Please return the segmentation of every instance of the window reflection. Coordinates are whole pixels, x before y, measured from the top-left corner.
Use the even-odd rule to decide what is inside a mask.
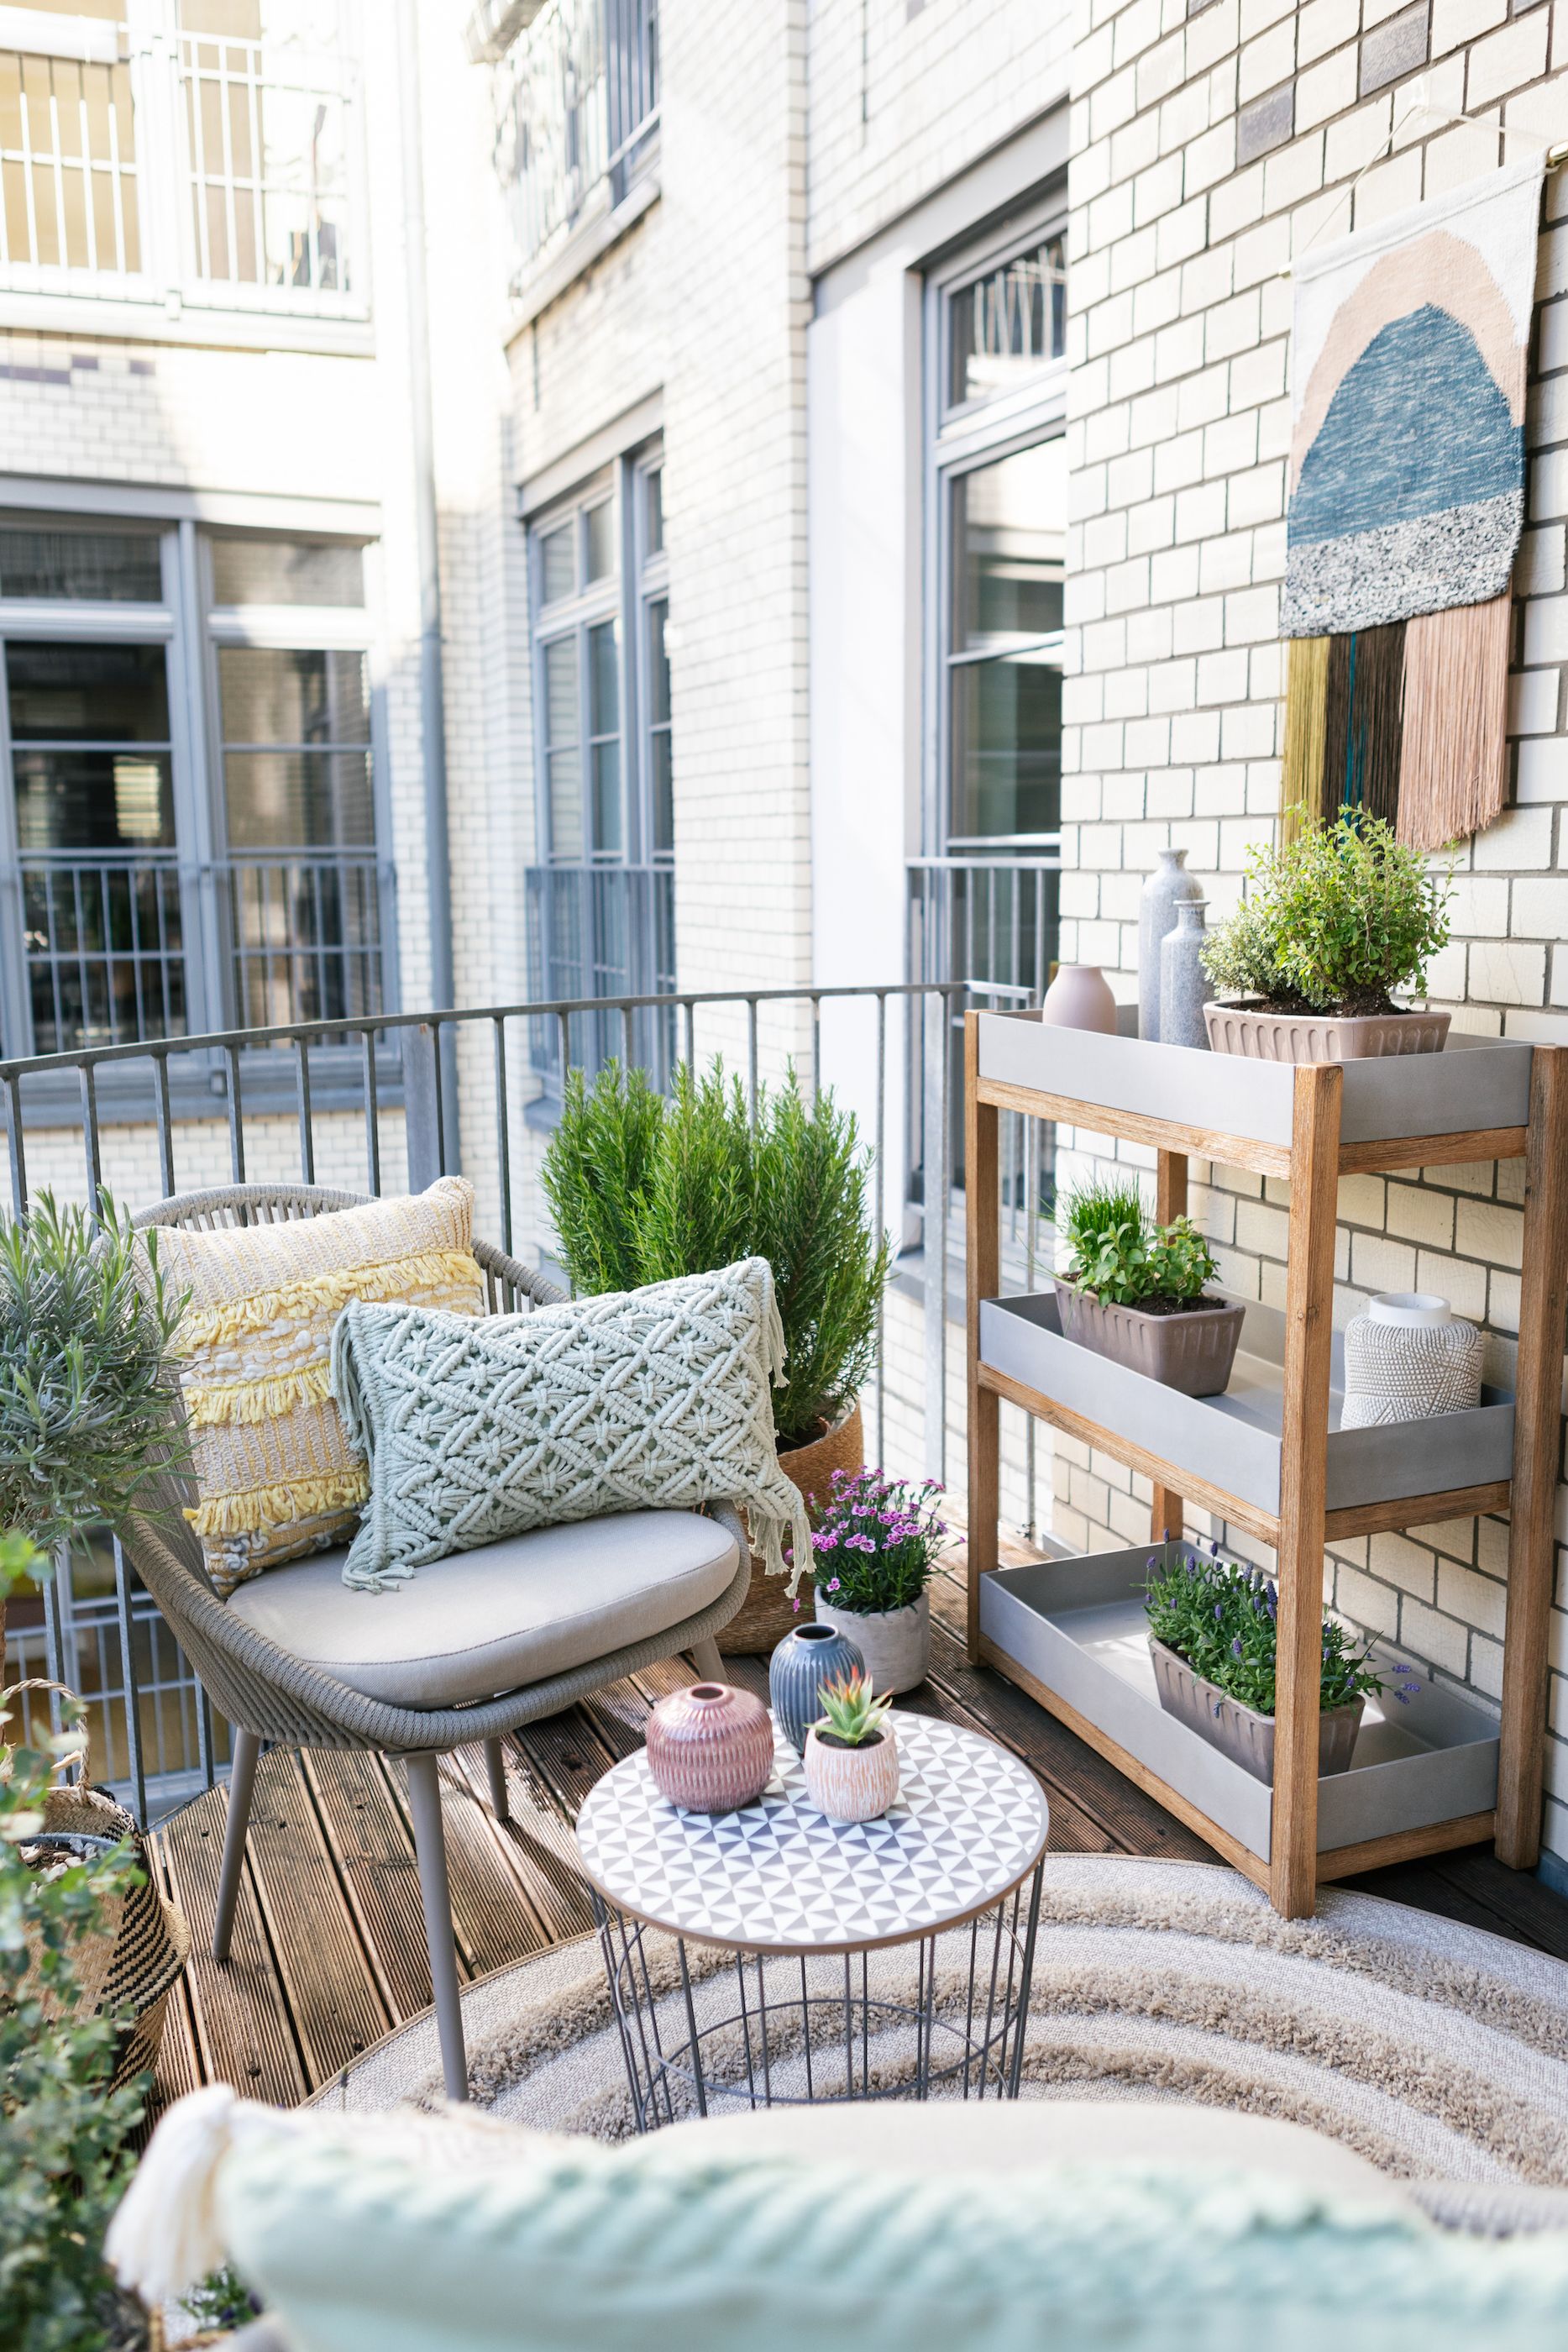
[[[950,838],[958,841],[996,840],[1055,832],[1060,822],[1062,587],[1065,548],[1065,450],[1060,436],[956,478],[952,486],[954,646],[949,660],[951,736]]]

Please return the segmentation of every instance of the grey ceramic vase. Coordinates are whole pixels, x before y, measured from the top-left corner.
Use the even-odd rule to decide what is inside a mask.
[[[1207,1051],[1209,1043],[1204,1008],[1212,990],[1200,959],[1206,936],[1205,924],[1207,901],[1200,898],[1177,903],[1175,926],[1160,943],[1161,982],[1160,1043]]]
[[[1184,901],[1202,901],[1205,890],[1197,878],[1185,872],[1186,850],[1166,847],[1157,851],[1158,863],[1144,885],[1139,906],[1139,1037],[1157,1042],[1162,1036],[1161,992],[1162,989],[1161,942],[1176,925],[1177,906]]]
[[[818,1696],[821,1685],[848,1673],[864,1670],[864,1656],[855,1643],[833,1627],[818,1621],[793,1628],[774,1649],[769,1663],[769,1696],[778,1722],[798,1754],[804,1751],[807,1727],[821,1715]]]

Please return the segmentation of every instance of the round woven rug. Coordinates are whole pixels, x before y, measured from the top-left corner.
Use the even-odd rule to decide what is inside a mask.
[[[1180,2099],[1289,2119],[1321,2130],[1413,2186],[1431,2212],[1472,2227],[1568,2226],[1568,1965],[1503,1938],[1372,1896],[1324,1889],[1315,1920],[1284,1923],[1249,1883],[1227,1868],[1115,1857],[1048,1857],[1021,2095]],[[632,2130],[632,2108],[597,1939],[586,1937],[482,1979],[463,1994],[474,2097],[493,2113],[542,2128],[619,2140]],[[375,2111],[406,2101],[435,2106],[442,2095],[434,2022],[427,2015],[394,2033],[316,2096],[315,2105]],[[716,1954],[694,1987],[700,2023],[734,2003],[733,1963]],[[901,2028],[873,2042],[873,2074],[890,2091],[912,2075],[915,2059]],[[914,1976],[914,1950],[873,1956],[883,1991],[895,2000]],[[681,2036],[672,1954],[653,1953],[654,1991],[667,2007],[671,2041]],[[961,1999],[967,1932],[938,1955],[938,1981]],[[745,2091],[739,2039],[716,2069]],[[790,2053],[781,2051],[774,2087],[786,2087]]]

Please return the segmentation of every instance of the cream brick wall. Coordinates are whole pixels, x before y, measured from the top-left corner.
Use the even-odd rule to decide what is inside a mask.
[[[1124,997],[1134,992],[1137,890],[1161,844],[1181,845],[1209,886],[1212,919],[1237,901],[1247,847],[1269,837],[1279,797],[1278,585],[1283,567],[1290,257],[1496,167],[1507,129],[1549,140],[1563,135],[1568,8],[1559,0],[1502,23],[1504,7],[1434,6],[1427,95],[1432,107],[1480,119],[1459,127],[1413,110],[1412,78],[1426,65],[1425,19],[1364,1],[1216,0],[1188,16],[1179,0],[1096,0],[1075,53],[1070,243],[1070,671],[1065,698],[1063,957],[1104,964]],[[1512,805],[1459,856],[1454,939],[1433,973],[1434,992],[1464,1028],[1490,1034],[1563,1039],[1568,988],[1561,663],[1568,655],[1563,533],[1568,491],[1568,192],[1549,181],[1529,420],[1531,508],[1516,579]],[[1343,1321],[1378,1287],[1434,1287],[1487,1326],[1489,1369],[1507,1379],[1518,1326],[1521,1169],[1515,1164],[1435,1171],[1429,1178],[1348,1179],[1341,1189],[1336,1316]],[[1499,1692],[1506,1527],[1486,1519],[1363,1540],[1325,1561],[1325,1589],[1344,1612],[1490,1699]],[[1213,1237],[1226,1283],[1245,1295],[1282,1298],[1286,1188],[1217,1168],[1199,1171],[1194,1210]],[[1547,1839],[1568,1855],[1568,1613],[1555,1612]],[[1119,1525],[1114,1486],[1065,1456],[1067,1511],[1057,1522],[1077,1542]]]

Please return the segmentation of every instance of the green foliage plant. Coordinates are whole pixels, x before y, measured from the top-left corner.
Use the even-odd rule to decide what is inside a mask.
[[[1248,859],[1247,897],[1239,911],[1209,934],[1202,952],[1207,977],[1221,992],[1260,997],[1272,1006],[1354,1016],[1393,1011],[1396,989],[1425,993],[1429,960],[1448,941],[1451,874],[1431,872],[1421,852],[1399,841],[1386,821],[1346,808],[1333,824],[1306,824],[1295,839],[1277,848],[1255,846]]]
[[[26,1843],[42,1829],[47,1790],[59,1757],[77,1746],[70,1728],[39,1747],[0,1749],[0,2341],[8,2352],[96,2352],[141,2340],[137,2318],[105,2268],[101,2251],[104,2230],[134,2166],[127,2137],[141,2116],[144,2082],[110,2090],[120,2020],[82,2009],[77,1961],[84,1941],[99,1931],[108,1905],[138,1880],[135,1853],[126,1846],[93,1859],[37,1866]],[[0,1582],[44,1573],[47,1565],[13,1538],[5,1548]]]
[[[947,1532],[931,1507],[943,1490],[937,1482],[913,1483],[891,1480],[879,1469],[833,1472],[828,1499],[816,1511],[812,1566],[818,1595],[838,1609],[860,1614],[894,1611],[913,1605],[924,1591]]]
[[[824,1731],[841,1745],[852,1748],[864,1745],[880,1737],[882,1725],[892,1710],[892,1694],[877,1698],[869,1677],[861,1670],[852,1670],[820,1686],[818,1696],[824,1713],[816,1727],[820,1734]]]
[[[716,1062],[705,1075],[678,1067],[667,1101],[655,1093],[643,1073],[609,1063],[590,1087],[580,1072],[569,1073],[561,1117],[540,1171],[565,1265],[578,1291],[593,1295],[715,1269],[748,1255],[763,1255],[771,1265],[787,1347],[786,1385],[774,1391],[775,1431],[781,1450],[810,1442],[854,1399],[874,1362],[879,1307],[891,1263],[889,1244],[871,1229],[865,1159],[853,1116],[838,1110],[828,1090],[808,1103],[792,1071],[777,1089],[759,1086],[754,1118],[739,1081]]]
[[[1176,1559],[1150,1558],[1145,1605],[1149,1633],[1223,1693],[1263,1716],[1275,1714],[1278,1624],[1278,1587],[1258,1569],[1182,1549]],[[1355,1697],[1390,1689],[1399,1704],[1407,1704],[1422,1686],[1415,1680],[1389,1685],[1370,1663],[1370,1643],[1362,1643],[1334,1618],[1324,1618],[1321,1653],[1320,1706],[1325,1710],[1345,1705]],[[1396,1675],[1410,1676],[1413,1669],[1402,1664],[1392,1669]]]
[[[1059,1209],[1058,1221],[1070,1244],[1070,1264],[1064,1277],[1079,1294],[1104,1303],[1138,1307],[1151,1301],[1186,1303],[1200,1299],[1218,1271],[1206,1239],[1185,1215],[1161,1226],[1149,1218],[1134,1180],[1098,1178],[1068,1194]]]

